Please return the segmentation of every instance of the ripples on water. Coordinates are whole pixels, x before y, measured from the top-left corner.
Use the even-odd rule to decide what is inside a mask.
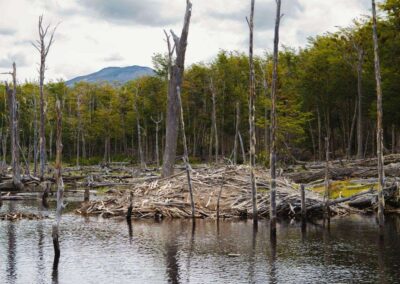
[[[374,218],[355,216],[332,220],[329,232],[318,225],[308,224],[305,232],[299,223],[280,222],[278,229],[277,244],[271,243],[269,238],[268,223],[260,222],[257,231],[253,230],[252,222],[221,221],[218,226],[215,221],[197,220],[195,226],[188,220],[179,220],[158,222],[150,221],[133,221],[131,233],[124,220],[107,220],[99,218],[85,218],[68,213],[63,216],[61,227],[61,257],[58,274],[52,271],[53,251],[51,236],[51,228],[52,220],[7,222],[0,220],[0,283],[195,283],[372,283],[396,283],[400,277],[400,218],[387,218],[384,243],[379,242],[376,223]],[[0,211],[31,211],[52,214],[38,207],[36,201],[15,202],[5,202]]]

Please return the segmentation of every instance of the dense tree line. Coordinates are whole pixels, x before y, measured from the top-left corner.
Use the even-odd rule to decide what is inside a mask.
[[[376,99],[374,75],[374,57],[372,39],[372,24],[369,18],[356,19],[350,27],[309,39],[308,46],[299,50],[284,46],[279,55],[277,95],[278,126],[277,133],[277,154],[281,163],[289,163],[298,160],[324,159],[324,138],[329,137],[332,157],[362,157],[375,155]],[[131,160],[140,163],[139,140],[141,145],[143,159],[146,164],[156,164],[156,133],[159,135],[158,155],[162,157],[165,141],[165,130],[168,84],[168,56],[158,54],[153,57],[156,76],[139,78],[124,85],[79,83],[69,87],[63,82],[51,82],[44,86],[46,117],[46,147],[48,161],[55,158],[55,134],[56,130],[55,103],[58,97],[62,103],[64,157],[68,162],[81,164],[115,160]],[[249,153],[249,58],[246,54],[234,51],[221,51],[211,62],[194,64],[185,69],[182,86],[182,99],[189,155],[192,161],[215,161],[215,157],[221,159],[226,158],[243,162]],[[396,109],[400,103],[400,0],[387,0],[379,7],[383,14],[378,23],[382,72],[383,102],[384,147],[386,152],[396,152],[400,150],[400,112]],[[273,61],[272,53],[254,57],[255,83],[255,108],[256,162],[264,164],[269,164],[271,92]],[[40,90],[39,84],[27,82],[18,85],[17,93],[20,135],[21,163],[33,163],[38,135]],[[9,103],[4,85],[0,85],[0,118],[1,159],[10,162]],[[183,153],[182,145],[178,143],[178,155]]]

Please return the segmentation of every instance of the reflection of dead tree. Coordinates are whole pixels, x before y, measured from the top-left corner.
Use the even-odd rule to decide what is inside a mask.
[[[54,42],[54,35],[57,27],[51,30],[50,35],[49,33],[50,25],[47,25],[45,28],[43,25],[43,16],[40,16],[38,24],[39,38],[37,41],[31,44],[39,51],[40,55],[39,85],[40,101],[40,131],[39,135],[40,153],[40,178],[43,179],[45,171],[46,155],[46,145],[45,132],[46,114],[46,110],[44,94],[44,84],[46,65],[46,59],[49,52],[50,48]],[[46,44],[46,37],[49,35],[49,41]]]

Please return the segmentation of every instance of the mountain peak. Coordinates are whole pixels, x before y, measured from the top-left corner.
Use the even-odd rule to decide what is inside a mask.
[[[73,86],[75,83],[82,82],[96,83],[105,82],[116,84],[123,84],[131,80],[144,76],[151,76],[155,74],[154,70],[148,67],[133,65],[134,66],[118,67],[106,67],[96,72],[90,74],[77,77],[67,81],[66,84],[69,86]]]

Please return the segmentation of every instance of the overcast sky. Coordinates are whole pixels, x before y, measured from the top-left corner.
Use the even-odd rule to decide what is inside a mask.
[[[171,28],[180,33],[186,1],[180,0],[0,0],[0,71],[8,70],[13,60],[17,63],[19,80],[37,80],[37,74],[39,55],[30,42],[37,38],[37,26],[38,16],[43,14],[45,23],[55,25],[59,23],[54,43],[47,60],[46,80],[67,79],[97,71],[104,67],[115,66],[141,65],[151,67],[151,58],[154,53],[166,51],[163,30]],[[202,61],[210,61],[220,49],[247,51],[248,39],[248,30],[245,18],[249,14],[250,0],[192,0],[193,4],[192,23],[190,29],[187,56],[187,64]],[[281,32],[281,44],[294,47],[305,46],[309,37],[329,31],[334,31],[336,26],[348,26],[353,19],[370,13],[370,0],[283,0],[282,11],[285,15],[282,21]],[[256,0],[255,28],[256,32],[255,47],[258,54],[272,49],[275,0]]]

